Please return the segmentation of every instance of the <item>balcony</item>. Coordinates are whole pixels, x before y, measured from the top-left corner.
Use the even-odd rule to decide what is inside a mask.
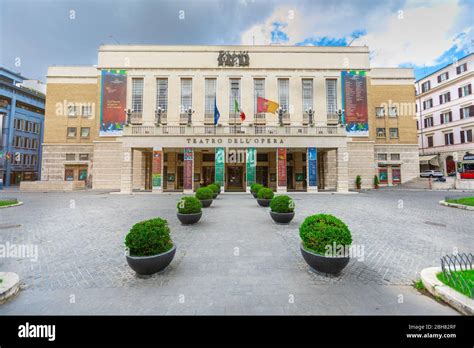
[[[285,125],[289,125],[291,124],[290,115],[288,114],[283,114],[282,117],[282,123]]]
[[[130,123],[133,125],[141,125],[142,123],[142,112],[132,112],[130,118]]]
[[[241,114],[229,114],[229,119],[228,121],[229,125],[240,125],[242,122],[240,115]]]
[[[258,114],[255,114],[254,117],[254,123],[260,125],[265,125],[266,123],[266,114],[262,113]]]
[[[336,113],[328,113],[327,116],[327,124],[330,125],[335,125],[339,123],[339,115]]]
[[[184,125],[188,124],[189,117],[188,114],[180,114],[179,124]]]
[[[204,124],[207,125],[214,125],[214,115],[212,114],[205,114],[204,117]]]

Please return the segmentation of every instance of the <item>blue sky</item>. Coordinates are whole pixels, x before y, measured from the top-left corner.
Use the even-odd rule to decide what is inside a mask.
[[[311,45],[326,46],[367,45],[371,52],[371,66],[376,67],[414,67],[417,79],[474,51],[474,0],[391,0],[387,1],[371,0],[286,0],[81,0],[0,0],[0,63],[31,78],[44,80],[48,65],[89,65],[97,63],[97,49],[100,44],[115,43],[132,44],[258,44]]]

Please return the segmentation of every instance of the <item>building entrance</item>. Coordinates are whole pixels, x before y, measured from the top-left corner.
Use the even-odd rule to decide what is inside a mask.
[[[237,166],[239,165],[229,165],[227,166],[226,175],[226,190],[228,191],[243,192],[245,191],[244,182],[244,167],[243,165]]]

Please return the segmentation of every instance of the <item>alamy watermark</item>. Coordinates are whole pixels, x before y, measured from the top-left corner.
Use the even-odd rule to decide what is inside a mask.
[[[37,262],[38,258],[38,246],[31,244],[12,244],[7,241],[5,244],[0,244],[0,258],[29,258],[33,262]]]
[[[326,245],[325,250],[325,256],[330,257],[345,257],[349,256],[351,258],[357,259],[357,261],[363,262],[365,259],[365,250],[364,245],[354,244],[350,245],[346,245],[336,244],[334,241],[333,244]]]

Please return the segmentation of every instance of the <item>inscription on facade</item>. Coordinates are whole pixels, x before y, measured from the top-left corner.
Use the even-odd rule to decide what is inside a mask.
[[[187,144],[217,144],[224,145],[226,144],[231,145],[236,144],[241,145],[250,144],[248,145],[255,144],[272,144],[279,145],[284,144],[284,140],[276,138],[186,138]]]
[[[249,55],[247,51],[236,52],[224,51],[219,51],[219,54],[217,59],[218,61],[218,66],[241,67],[245,67],[249,66]]]

